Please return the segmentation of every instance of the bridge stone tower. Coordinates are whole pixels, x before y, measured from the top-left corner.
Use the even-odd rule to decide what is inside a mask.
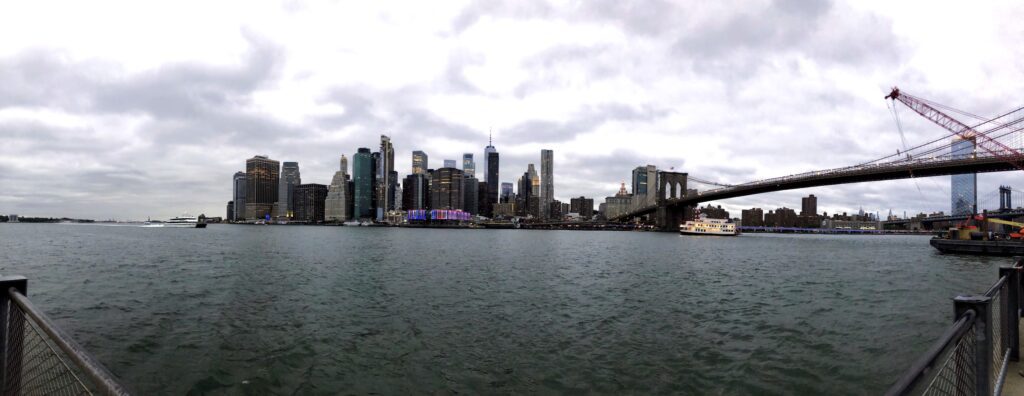
[[[655,214],[655,223],[658,228],[663,231],[678,231],[680,225],[684,218],[688,208],[681,205],[673,205],[674,201],[681,199],[686,195],[688,173],[659,171],[657,185],[657,210]]]

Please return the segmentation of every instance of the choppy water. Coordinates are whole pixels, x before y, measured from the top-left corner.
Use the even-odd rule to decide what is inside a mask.
[[[669,233],[407,229],[340,227],[269,227],[213,225],[204,230],[83,225],[0,224],[0,273],[29,276],[29,297],[140,394],[226,393],[231,394],[501,393],[880,394],[941,332],[951,319],[954,294],[981,292],[996,279],[996,267],[1008,260],[939,256],[928,245],[926,237],[885,236],[744,235],[738,238],[685,237]]]

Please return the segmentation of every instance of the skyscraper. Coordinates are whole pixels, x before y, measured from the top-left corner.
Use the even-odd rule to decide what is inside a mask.
[[[475,177],[463,175],[463,210],[472,214],[479,214],[479,189],[480,183]]]
[[[513,184],[508,182],[502,182],[500,185],[500,203],[508,203],[513,193]]]
[[[246,217],[245,206],[246,208],[246,193],[247,189],[246,174],[245,172],[235,172],[233,179],[233,217],[229,218],[230,221],[244,221]]]
[[[328,191],[328,187],[321,184],[301,184],[295,186],[293,190],[293,203],[294,213],[293,220],[312,224],[324,222],[325,217],[325,202]]]
[[[976,174],[961,174],[950,176],[951,186],[951,214],[955,216],[960,215],[971,215],[977,212],[977,178]],[[965,139],[958,136],[952,139],[951,155],[955,158],[971,158],[975,156],[976,142],[975,138]]]
[[[431,175],[430,182],[431,209],[464,209],[463,203],[464,195],[462,191],[463,181],[463,174],[461,170],[451,167],[446,167],[434,171]]]
[[[456,161],[454,160],[445,159],[443,162],[445,168],[456,168]]]
[[[258,155],[246,160],[246,190],[245,219],[263,219],[272,212],[275,204],[278,200],[278,192],[280,165],[279,161],[273,160],[264,155]]]
[[[648,165],[635,168],[632,172],[632,193],[635,198],[639,200],[638,204],[652,204],[657,198],[657,167],[653,165]]]
[[[275,207],[274,216],[281,218],[289,218],[293,217],[294,205],[292,197],[292,191],[296,185],[301,184],[301,180],[298,163],[296,162],[284,162],[282,166],[279,186],[278,201]]]
[[[800,216],[813,216],[817,214],[817,198],[812,194],[807,197],[803,197],[802,199]]]
[[[481,211],[486,217],[491,217],[492,213],[492,207],[494,203],[498,202],[499,184],[499,153],[495,150],[493,146],[488,146],[487,159],[486,180],[487,188],[486,192],[487,196]]]
[[[402,188],[403,198],[403,203],[402,208],[405,210],[410,210],[429,209],[429,177],[425,174],[411,174],[404,179]]]
[[[373,216],[372,207],[374,191],[375,187],[373,183],[374,175],[374,166],[373,155],[368,148],[359,148],[353,159],[353,169],[352,173],[353,183],[353,209],[352,218],[357,219],[365,219]]]
[[[545,149],[541,151],[541,187],[540,189],[542,217],[551,217],[551,204],[554,200],[553,161],[553,150]]]
[[[491,185],[491,181],[492,173],[491,175],[490,154],[493,153],[497,153],[496,149],[493,145],[493,137],[489,132],[489,140],[488,144],[485,148],[484,155],[484,164],[483,168],[485,172],[485,179],[484,181]],[[494,176],[496,176],[496,170]]]
[[[412,154],[412,174],[425,174],[429,168],[428,156],[425,152],[416,150]]]
[[[385,135],[380,135],[380,157],[377,167],[377,195],[376,216],[378,221],[383,221],[386,212],[394,209],[395,186],[397,185],[397,174],[394,170],[394,149],[389,137]]]
[[[347,158],[342,154],[339,163],[339,171],[336,171],[329,186],[324,206],[324,221],[343,222],[349,219],[347,196],[348,196],[348,173]]]
[[[475,164],[472,153],[463,153],[463,169],[464,177],[475,177]]]

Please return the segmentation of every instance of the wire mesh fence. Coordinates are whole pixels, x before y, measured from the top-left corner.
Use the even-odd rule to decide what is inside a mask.
[[[974,358],[976,345],[976,334],[972,321],[966,323],[968,329],[947,353],[944,361],[937,369],[935,375],[920,394],[929,396],[956,396],[973,394],[976,387]]]
[[[5,307],[8,311],[8,324],[7,329],[9,337],[7,344],[4,372],[4,395],[88,395],[93,394],[68,363],[67,356],[54,347],[36,323],[16,304],[8,302]]]

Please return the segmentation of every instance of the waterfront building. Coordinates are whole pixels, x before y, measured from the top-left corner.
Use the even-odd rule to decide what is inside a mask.
[[[517,215],[524,217],[528,215],[530,202],[535,200],[533,197],[531,177],[529,171],[526,171],[518,181],[518,191],[516,197],[515,206],[518,210]]]
[[[964,215],[971,215],[977,212],[977,175],[973,173],[950,176],[951,188],[951,215],[957,216]],[[951,155],[955,158],[973,158],[976,150],[976,142],[975,138],[965,139],[958,136],[952,139]]]
[[[762,208],[753,208],[749,209],[741,210],[741,220],[743,226],[764,226],[764,214]]]
[[[368,148],[359,148],[353,159],[352,175],[353,185],[353,207],[352,218],[357,219],[363,219],[370,218],[373,214],[372,202],[375,188],[373,182],[375,172],[374,167],[373,155]]]
[[[412,210],[418,210],[429,209],[429,179],[427,174],[410,174],[404,179],[402,189],[403,194],[402,205],[402,209],[407,211]]]
[[[263,219],[272,213],[274,206],[278,200],[278,192],[280,165],[279,161],[273,160],[264,155],[258,155],[246,160],[246,189],[245,218],[250,220]]]
[[[348,173],[347,158],[342,154],[339,163],[339,170],[335,172],[330,185],[328,191],[324,206],[324,220],[331,222],[343,222],[349,219],[348,204],[346,200],[348,196]]]
[[[325,203],[328,192],[328,186],[320,184],[309,183],[311,184],[301,184],[294,187],[293,192],[293,201],[294,215],[291,220],[310,224],[321,223],[325,221]]]
[[[817,198],[812,194],[807,197],[802,197],[800,216],[813,216],[817,214]]]
[[[550,220],[558,220],[562,219],[563,215],[562,206],[563,206],[561,202],[557,200],[553,200],[546,204],[547,208],[546,210],[547,216],[546,218]]]
[[[233,179],[233,196],[234,208],[233,212],[234,216],[229,216],[228,220],[233,221],[244,221],[246,216],[245,207],[247,186],[246,177],[246,172],[235,172]]]
[[[11,223],[18,223],[19,221],[19,215],[15,214],[9,214],[8,217],[7,221]]]
[[[279,184],[278,201],[275,207],[273,216],[277,218],[292,218],[294,210],[292,195],[295,186],[301,183],[299,167],[297,162],[283,162],[281,170],[280,180]]]
[[[498,218],[507,218],[512,217],[516,215],[516,207],[514,202],[505,202],[501,203],[495,203],[493,210],[493,217]]]
[[[453,167],[445,167],[431,172],[429,192],[430,190],[430,197],[431,209],[447,209],[452,210],[464,208],[463,203],[464,195],[462,191],[463,181],[463,175],[462,171]]]
[[[500,191],[499,202],[506,203],[510,202],[513,192],[513,184],[508,182],[502,182],[501,184]]]
[[[719,205],[717,206],[713,206],[709,203],[704,207],[700,207],[699,211],[707,216],[707,217],[717,219],[729,219],[730,217],[729,212],[724,209]]]
[[[553,160],[553,151],[549,149],[541,149],[541,156],[540,192],[539,193],[542,204],[542,217],[555,217],[551,210],[551,204],[554,200]]]
[[[376,206],[376,217],[377,221],[384,221],[385,212],[396,209],[394,202],[395,190],[397,183],[397,172],[394,172],[394,149],[389,137],[385,135],[380,135],[380,141],[379,162],[377,163],[376,182],[376,195],[377,199]]]
[[[797,224],[797,213],[792,209],[783,207],[775,210],[776,211],[770,211],[764,215],[764,225],[767,227],[795,227]]]
[[[475,173],[475,164],[472,153],[463,153],[463,168],[464,177],[471,177],[475,178],[476,174]]]
[[[355,184],[350,175],[348,178],[345,198],[346,210],[346,215],[347,219],[352,219],[355,212],[354,209],[354,203],[355,199],[354,188]]]
[[[417,150],[412,152],[412,174],[425,174],[429,168],[428,156],[425,152]]]
[[[463,207],[464,211],[475,215],[480,214],[478,202],[480,182],[475,177],[469,176],[464,173],[463,178]]]
[[[227,204],[226,216],[225,218],[229,220],[233,219],[234,217],[234,201],[229,201]]]
[[[593,217],[594,202],[592,198],[588,198],[581,196],[579,197],[570,199],[570,207],[569,212],[579,214],[581,219],[588,220]]]
[[[632,172],[632,179],[631,190],[633,195],[638,206],[643,206],[653,204],[657,197],[657,186],[658,174],[656,165],[648,165],[635,168]]]
[[[484,166],[485,176],[484,180],[487,186],[486,190],[486,198],[481,204],[482,206],[481,211],[486,217],[491,217],[493,213],[493,204],[498,202],[499,186],[499,154],[494,146],[492,137],[489,134],[489,141],[484,152]]]
[[[445,159],[443,163],[445,168],[456,168],[456,161],[454,160]]]

